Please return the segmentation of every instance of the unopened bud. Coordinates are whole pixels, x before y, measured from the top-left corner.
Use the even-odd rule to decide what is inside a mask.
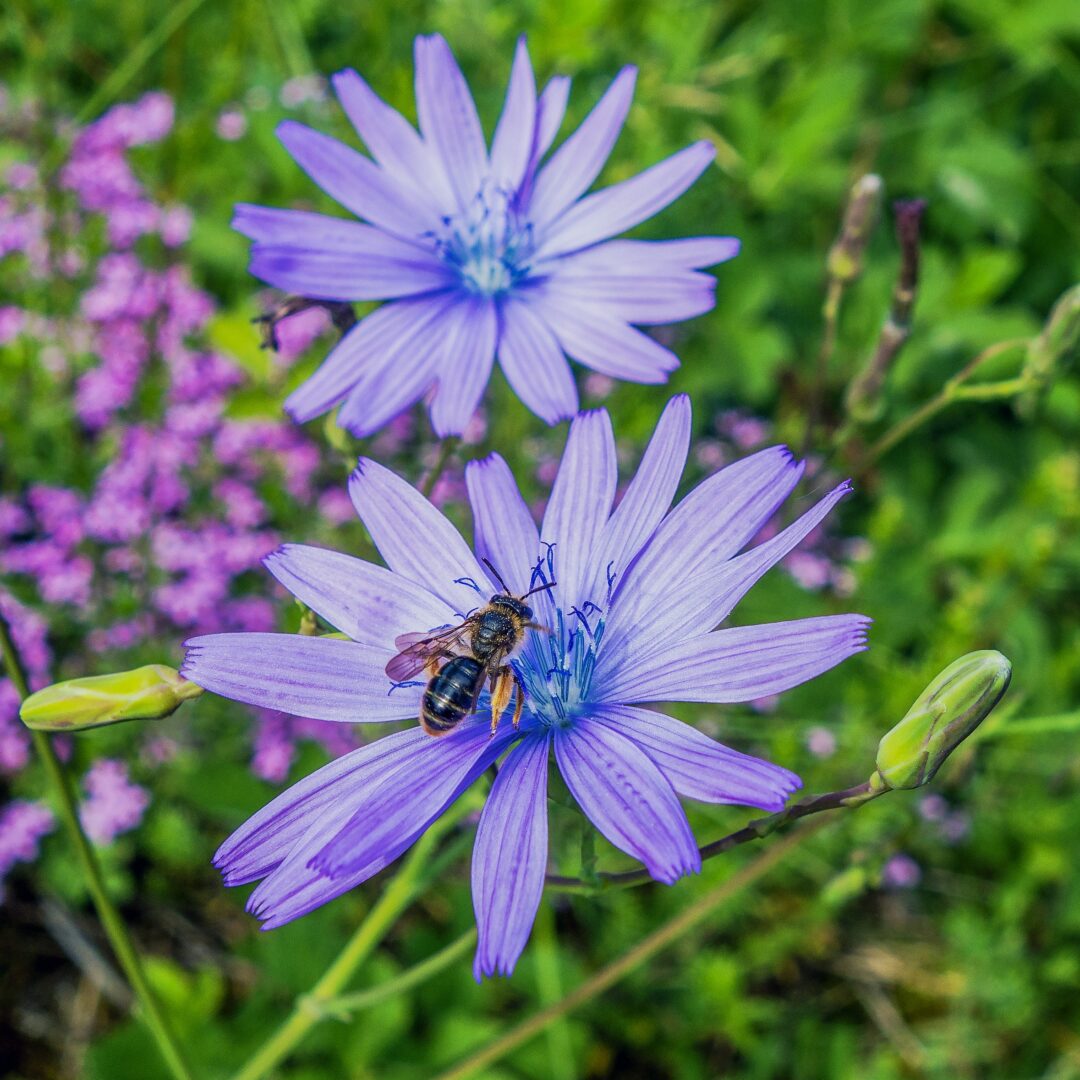
[[[876,778],[892,789],[916,788],[929,782],[956,747],[973,732],[998,703],[1007,689],[1011,676],[1011,664],[1001,653],[989,650],[971,653],[955,661],[937,676],[918,698],[906,715],[879,743],[876,761]]]
[[[883,187],[882,179],[874,174],[868,174],[858,179],[851,189],[840,232],[827,256],[827,270],[830,278],[847,284],[859,277],[863,269],[863,258],[869,239],[877,220]]]
[[[25,725],[36,730],[63,732],[83,730],[127,721],[163,719],[177,710],[183,702],[202,694],[202,688],[182,678],[175,669],[162,665],[148,665],[131,671],[69,680],[51,685],[29,696],[21,705],[20,716]]]

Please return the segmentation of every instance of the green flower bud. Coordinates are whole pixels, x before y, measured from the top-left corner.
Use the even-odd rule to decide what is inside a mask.
[[[1011,678],[1011,664],[1001,653],[988,650],[971,653],[953,662],[930,683],[905,716],[880,742],[876,759],[877,773],[874,779],[893,789],[912,789],[928,783],[955,748],[972,733],[1003,697]]]
[[[177,670],[163,665],[148,665],[131,671],[69,680],[51,685],[29,696],[21,705],[20,716],[24,724],[32,729],[56,732],[76,731],[128,721],[163,719],[177,710],[183,702],[202,694],[202,688],[182,678]]]

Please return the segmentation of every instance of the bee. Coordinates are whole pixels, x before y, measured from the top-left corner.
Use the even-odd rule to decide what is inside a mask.
[[[490,686],[493,736],[513,693],[515,697],[513,723],[516,728],[520,722],[524,701],[524,688],[514,670],[506,661],[524,640],[526,630],[550,631],[533,620],[533,609],[524,602],[530,595],[553,588],[554,581],[538,587],[519,597],[513,596],[493,564],[484,559],[503,591],[455,626],[433,632],[403,634],[394,641],[398,651],[385,667],[386,675],[396,683],[406,681],[425,669],[429,679],[422,698],[419,719],[423,730],[434,737],[446,734],[474,710],[486,679]]]

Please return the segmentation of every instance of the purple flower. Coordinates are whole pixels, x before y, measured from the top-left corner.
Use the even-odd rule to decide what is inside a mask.
[[[137,827],[149,803],[149,796],[146,790],[130,781],[127,767],[123,762],[113,759],[100,759],[90,769],[83,780],[89,796],[80,808],[80,818],[87,835],[98,844],[109,844],[119,835]]]
[[[406,482],[371,460],[362,459],[349,484],[354,504],[388,567],[313,547],[288,544],[265,560],[276,579],[351,640],[279,634],[217,634],[189,640],[184,675],[217,694],[286,713],[347,723],[401,720],[416,717],[423,683],[392,684],[384,671],[400,634],[454,624],[500,589],[481,561],[488,558],[514,593],[556,581],[529,601],[551,634],[532,632],[512,664],[525,687],[525,715],[518,730],[505,718],[492,738],[486,694],[479,712],[439,739],[414,726],[355,750],[299,782],[262,809],[223,844],[215,859],[229,886],[263,879],[247,904],[268,928],[280,926],[356,886],[397,858],[484,771],[504,756],[479,824],[473,860],[473,895],[480,933],[476,976],[510,972],[526,942],[542,893],[547,860],[547,778],[550,753],[582,810],[610,842],[645,865],[656,880],[669,884],[700,867],[700,857],[679,797],[777,810],[800,781],[785,769],[721,746],[690,726],[643,705],[657,701],[740,702],[796,687],[865,648],[867,618],[841,615],[715,630],[755,582],[793,548],[850,489],[845,482],[771,540],[738,554],[792,491],[804,470],[783,446],[764,450],[714,474],[668,512],[685,462],[690,434],[690,401],[676,396],[669,404],[626,492],[615,510],[616,450],[609,416],[601,409],[574,419],[541,528],[537,528],[505,462],[497,454],[469,464],[466,479],[475,527],[475,554],[447,519]]]
[[[579,398],[566,356],[602,374],[643,383],[662,383],[679,362],[671,351],[634,327],[689,319],[713,308],[715,279],[700,270],[735,256],[739,242],[725,236],[653,242],[610,239],[652,217],[686,191],[713,159],[713,146],[702,141],[618,184],[586,196],[609,156],[630,108],[636,69],[625,67],[584,122],[542,165],[564,117],[570,80],[557,76],[538,94],[524,39],[518,43],[503,111],[489,151],[472,96],[446,41],[436,34],[415,41],[416,95],[420,132],[380,99],[353,69],[332,78],[338,98],[371,157],[292,120],[279,125],[278,135],[293,158],[325,192],[367,224],[312,213],[240,204],[232,224],[254,241],[250,270],[257,278],[289,292],[327,301],[389,301],[353,328],[312,378],[290,395],[285,409],[304,422],[340,404],[339,424],[360,436],[369,435],[435,388],[430,417],[438,435],[460,434],[483,395],[496,355],[508,380],[526,406],[551,425],[576,413]]]
[[[2,882],[15,863],[32,861],[36,858],[41,839],[53,829],[55,822],[52,812],[45,804],[19,800],[9,803],[0,814],[0,899],[3,899]]]

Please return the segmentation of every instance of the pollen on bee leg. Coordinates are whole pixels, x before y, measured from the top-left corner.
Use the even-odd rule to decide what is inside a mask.
[[[502,668],[496,676],[493,685],[491,697],[491,710],[492,716],[491,729],[492,735],[496,732],[499,721],[509,702],[515,680],[512,671],[507,668]]]
[[[514,672],[513,677],[513,681],[515,693],[515,706],[512,723],[515,729],[519,728],[523,710],[524,698],[524,687],[519,677]]]

